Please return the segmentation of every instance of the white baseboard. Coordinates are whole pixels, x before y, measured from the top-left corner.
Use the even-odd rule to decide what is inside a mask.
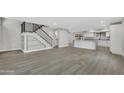
[[[21,50],[21,48],[17,48],[15,49],[5,49],[7,50],[3,49],[5,50],[0,50],[0,52],[5,52],[10,51]]]
[[[48,48],[39,49],[31,50],[26,50],[28,51],[22,50],[24,53],[28,53],[33,52],[45,50],[52,49],[52,47]]]

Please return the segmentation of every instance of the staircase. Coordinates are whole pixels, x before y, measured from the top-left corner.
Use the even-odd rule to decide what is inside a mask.
[[[22,34],[22,45],[23,43],[22,48],[24,52],[27,52],[37,51],[41,50],[50,49],[54,47],[54,38],[53,40],[52,36],[50,36],[44,29],[43,31],[43,27],[48,27],[44,25],[41,25],[30,23],[25,22],[21,24],[21,26],[22,32],[21,30]]]

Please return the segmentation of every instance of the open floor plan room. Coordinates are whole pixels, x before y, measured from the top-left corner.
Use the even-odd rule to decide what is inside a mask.
[[[67,47],[64,48],[52,49],[25,54],[19,51],[17,51],[2,53],[0,55],[0,71],[4,70],[3,71],[5,72],[0,72],[0,74],[7,74],[12,75],[10,74],[25,75],[116,75],[120,74],[120,75],[124,74],[124,59],[119,55],[111,54],[108,50],[108,48],[100,47],[99,46],[97,50],[89,50],[77,48]]]
[[[0,75],[124,75],[124,17],[1,17],[0,20]]]

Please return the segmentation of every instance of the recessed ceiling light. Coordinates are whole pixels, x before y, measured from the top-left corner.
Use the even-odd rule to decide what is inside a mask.
[[[58,23],[53,23],[54,26],[58,25],[56,24]]]
[[[108,25],[103,24],[105,25],[101,25],[105,27],[106,26]]]
[[[106,23],[104,21],[100,21],[101,25],[102,24]]]
[[[92,29],[90,29],[89,32],[94,32],[94,30]]]
[[[83,28],[82,31],[87,30]]]
[[[71,29],[71,27],[68,27],[68,29]]]

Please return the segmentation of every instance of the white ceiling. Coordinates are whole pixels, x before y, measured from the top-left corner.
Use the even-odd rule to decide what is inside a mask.
[[[76,32],[80,31],[93,30],[104,29],[108,29],[110,24],[113,23],[122,21],[122,17],[9,17],[9,18],[18,20],[23,21],[35,23],[39,24],[48,25],[52,28],[66,28],[70,30],[71,31]]]

